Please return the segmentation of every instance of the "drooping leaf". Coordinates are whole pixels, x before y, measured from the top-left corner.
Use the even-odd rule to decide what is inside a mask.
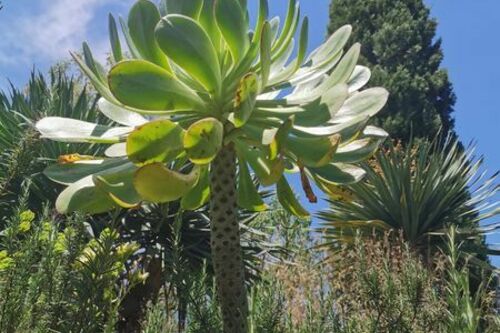
[[[297,199],[295,195],[288,182],[283,175],[279,181],[278,180],[277,187],[277,192],[278,200],[283,208],[295,216],[302,218],[308,218],[310,215],[308,211],[303,207]]]
[[[184,130],[178,124],[166,119],[149,122],[143,125],[134,130],[127,138],[127,154],[129,159],[137,165],[143,165],[156,162],[168,162],[175,158],[184,150],[183,143]]]
[[[88,176],[95,174],[99,174],[118,167],[121,167],[126,164],[130,164],[126,159],[91,159],[87,160],[76,161],[72,163],[54,164],[46,168],[43,173],[47,177],[53,181],[65,185],[69,185],[78,181]]]
[[[123,125],[132,127],[142,125],[148,121],[141,115],[137,113],[127,110],[116,105],[111,103],[104,98],[100,98],[98,102],[98,107],[101,112],[107,117],[117,123]]]
[[[330,137],[312,138],[303,138],[292,136],[288,137],[287,146],[288,150],[294,155],[295,159],[299,161],[306,166],[315,167],[319,167],[324,166],[332,162],[335,152],[336,152],[341,139],[339,135],[334,135]]]
[[[206,118],[196,122],[189,127],[185,133],[183,141],[184,143],[184,147],[190,160],[196,164],[208,164],[215,158],[222,146],[224,130],[223,125],[216,118]]]
[[[262,198],[260,194],[259,194],[250,174],[247,163],[242,159],[239,160],[238,192],[238,206],[247,210],[256,212],[268,209]]]
[[[56,141],[65,142],[83,143],[87,142],[96,143],[115,143],[120,142],[121,138],[133,129],[129,127],[110,127],[73,119],[57,117],[47,117],[37,122],[36,127],[38,131],[42,134],[42,137]]]
[[[243,143],[236,140],[235,142],[238,154],[241,159],[246,160],[255,173],[259,181],[262,186],[270,186],[277,183],[284,171],[284,163],[282,159],[269,160],[266,153],[259,149],[250,147]]]
[[[133,164],[129,163],[120,168],[116,168],[107,172],[103,172],[102,174],[93,174],[93,181],[97,188],[108,194],[109,197],[119,206],[123,208],[130,208],[137,207],[141,201],[141,198],[133,186],[133,177],[137,168]]]
[[[169,169],[160,163],[156,163],[146,165],[137,170],[134,177],[134,186],[143,199],[151,202],[160,203],[164,203],[178,200],[188,193],[197,184],[200,174],[200,168],[195,166],[189,174],[183,174]]]
[[[137,207],[142,200],[134,187],[133,180],[135,172],[137,168],[133,166],[126,169],[116,171],[112,173],[106,173],[102,175],[94,175],[92,179],[97,188],[108,194],[112,201],[119,206],[126,209]]]
[[[383,88],[371,88],[355,94],[347,100],[339,111],[332,120],[338,123],[347,121],[349,119],[362,116],[367,118],[375,115],[384,107],[390,94]]]
[[[369,81],[371,77],[371,72],[369,68],[362,66],[356,66],[352,74],[347,83],[349,87],[349,92],[352,93],[364,87]]]
[[[222,35],[230,50],[235,63],[238,63],[245,53],[249,48],[250,43],[246,23],[245,13],[239,2],[236,0],[215,1],[215,18]]]
[[[188,17],[174,14],[175,15],[168,15],[161,20],[155,31],[156,39],[160,47],[167,56],[194,78],[199,81],[210,93],[219,92],[221,83],[221,71],[219,65],[218,57],[210,38],[202,27],[194,20]]]
[[[208,202],[210,197],[210,175],[208,166],[200,167],[200,175],[198,183],[181,199],[181,205],[182,209],[187,210],[193,211],[200,208]]]
[[[122,142],[120,143],[114,144],[108,147],[105,151],[105,156],[110,157],[123,157],[127,156],[126,147],[126,142]]]
[[[110,197],[103,191],[96,187],[91,176],[88,176],[70,185],[62,192],[61,192],[56,201],[56,208],[59,213],[64,214],[74,212],[78,212],[92,214],[96,214],[103,213],[118,207]]]
[[[110,88],[114,96],[122,103],[133,108],[155,111],[180,110],[190,110],[202,107],[203,102],[197,94],[187,86],[172,76],[169,72],[162,68],[149,62],[141,60],[130,60],[121,62],[111,69],[108,77]]]
[[[366,172],[361,168],[353,165],[340,163],[332,163],[325,166],[318,168],[309,168],[310,171],[315,179],[316,180],[337,185],[344,185],[351,184],[355,183],[359,181],[365,176]]]
[[[138,0],[132,8],[129,14],[128,22],[129,32],[135,46],[143,58],[144,59],[152,62],[170,72],[171,70],[167,59],[158,46],[154,34],[155,28],[160,20],[160,14],[157,6],[148,0]]]

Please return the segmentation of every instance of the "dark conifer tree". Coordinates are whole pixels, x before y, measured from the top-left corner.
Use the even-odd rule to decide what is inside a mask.
[[[455,96],[446,70],[440,67],[443,57],[440,39],[436,38],[437,21],[430,17],[430,11],[422,0],[332,0],[330,11],[330,23],[328,29],[329,34],[344,24],[353,24],[354,34],[352,39],[362,43],[362,63],[373,69],[370,84],[374,86],[384,86],[391,94],[389,102],[376,121],[395,138],[407,142],[412,132],[416,138],[433,138],[438,130],[442,127],[444,131],[453,131],[454,121],[452,117]]]

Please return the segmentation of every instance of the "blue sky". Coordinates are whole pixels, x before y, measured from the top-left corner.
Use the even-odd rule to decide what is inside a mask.
[[[492,172],[500,169],[500,154],[498,134],[500,129],[500,48],[498,14],[500,10],[500,0],[426,0],[432,11],[432,15],[439,20],[438,35],[443,38],[443,45],[445,60],[443,66],[448,69],[458,98],[455,115],[457,131],[464,142],[476,140],[479,154],[485,155],[485,167]],[[51,64],[59,59],[68,58],[68,50],[78,50],[82,41],[87,40],[99,57],[103,58],[108,49],[107,40],[107,12],[124,15],[134,0],[3,0],[4,8],[0,13],[0,89],[7,89],[8,79],[18,86],[22,86],[26,81],[33,66],[42,71],[46,71]],[[302,13],[310,17],[310,48],[316,47],[324,40],[328,18],[329,0],[301,0]],[[287,0],[270,0],[272,14],[283,16],[286,9]],[[500,243],[500,236],[489,237],[490,242]],[[321,209],[323,205],[309,207],[314,210]],[[493,261],[499,266],[500,258]],[[248,0],[252,5],[256,0]]]

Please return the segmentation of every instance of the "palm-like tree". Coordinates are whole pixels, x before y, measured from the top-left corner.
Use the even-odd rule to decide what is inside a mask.
[[[463,250],[471,254],[498,254],[498,250],[491,248],[484,250],[483,238],[486,233],[494,232],[500,225],[494,221],[485,223],[487,219],[497,216],[500,212],[499,202],[492,201],[498,192],[496,174],[487,179],[485,171],[481,171],[482,159],[474,158],[474,146],[463,149],[458,141],[450,137],[443,139],[439,137],[433,142],[423,142],[411,144],[404,148],[399,145],[390,145],[387,150],[378,152],[370,165],[366,165],[367,176],[364,181],[347,187],[344,192],[338,191],[336,195],[343,196],[344,200],[331,200],[329,209],[320,213],[320,218],[324,220],[321,229],[325,232],[326,244],[335,248],[338,242],[351,240],[356,233],[371,235],[374,230],[396,230],[422,255],[431,254],[444,246],[443,238],[451,226],[457,227],[459,237],[465,241]]]
[[[88,46],[84,44],[84,58],[74,57],[101,96],[99,107],[104,114],[123,126],[113,127],[63,118],[46,118],[36,124],[43,137],[58,141],[107,144],[106,157],[72,155],[61,157],[60,164],[49,167],[45,173],[52,180],[68,186],[59,196],[56,206],[60,212],[79,211],[97,214],[117,207],[134,208],[145,202],[164,203],[180,199],[183,210],[194,210],[209,202],[211,224],[211,250],[218,291],[226,332],[247,332],[247,304],[237,207],[253,211],[266,210],[266,205],[252,179],[250,168],[262,186],[276,185],[278,198],[285,209],[301,217],[309,215],[293,194],[284,172],[300,173],[305,192],[311,202],[316,200],[310,185],[311,179],[327,192],[332,185],[357,182],[365,172],[353,164],[371,156],[386,136],[385,131],[366,125],[370,118],[385,105],[388,94],[382,87],[357,92],[369,81],[370,70],[356,65],[360,48],[358,43],[345,53],[343,49],[349,38],[351,26],[343,27],[307,57],[308,20],[304,18],[298,36],[297,58],[290,60],[300,19],[298,1],[291,0],[287,17],[281,29],[278,18],[268,19],[268,2],[262,0],[255,28],[251,32],[246,1],[242,0],[166,0],[158,7],[148,0],[138,0],[131,10],[127,22],[121,21],[122,30],[128,45],[128,53],[122,50],[114,17],[110,16],[110,38],[114,65],[107,74],[94,59]],[[188,171],[183,172],[187,163],[192,164]]]

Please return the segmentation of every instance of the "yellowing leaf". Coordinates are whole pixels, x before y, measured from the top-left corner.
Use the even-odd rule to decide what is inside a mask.
[[[174,201],[179,199],[186,195],[198,182],[200,174],[200,168],[195,166],[189,174],[183,174],[169,169],[160,163],[155,163],[144,166],[136,171],[133,181],[135,188],[142,198],[148,201],[156,203],[164,203]]]
[[[190,160],[196,164],[208,164],[215,158],[222,146],[223,140],[223,133],[224,129],[222,124],[216,118],[205,118],[191,125],[184,134],[184,147]]]
[[[180,154],[183,150],[183,141],[184,131],[180,126],[169,120],[164,119],[150,122],[139,127],[130,134],[127,139],[127,155],[131,161],[138,165],[142,165],[157,162],[167,162],[172,160]]]

